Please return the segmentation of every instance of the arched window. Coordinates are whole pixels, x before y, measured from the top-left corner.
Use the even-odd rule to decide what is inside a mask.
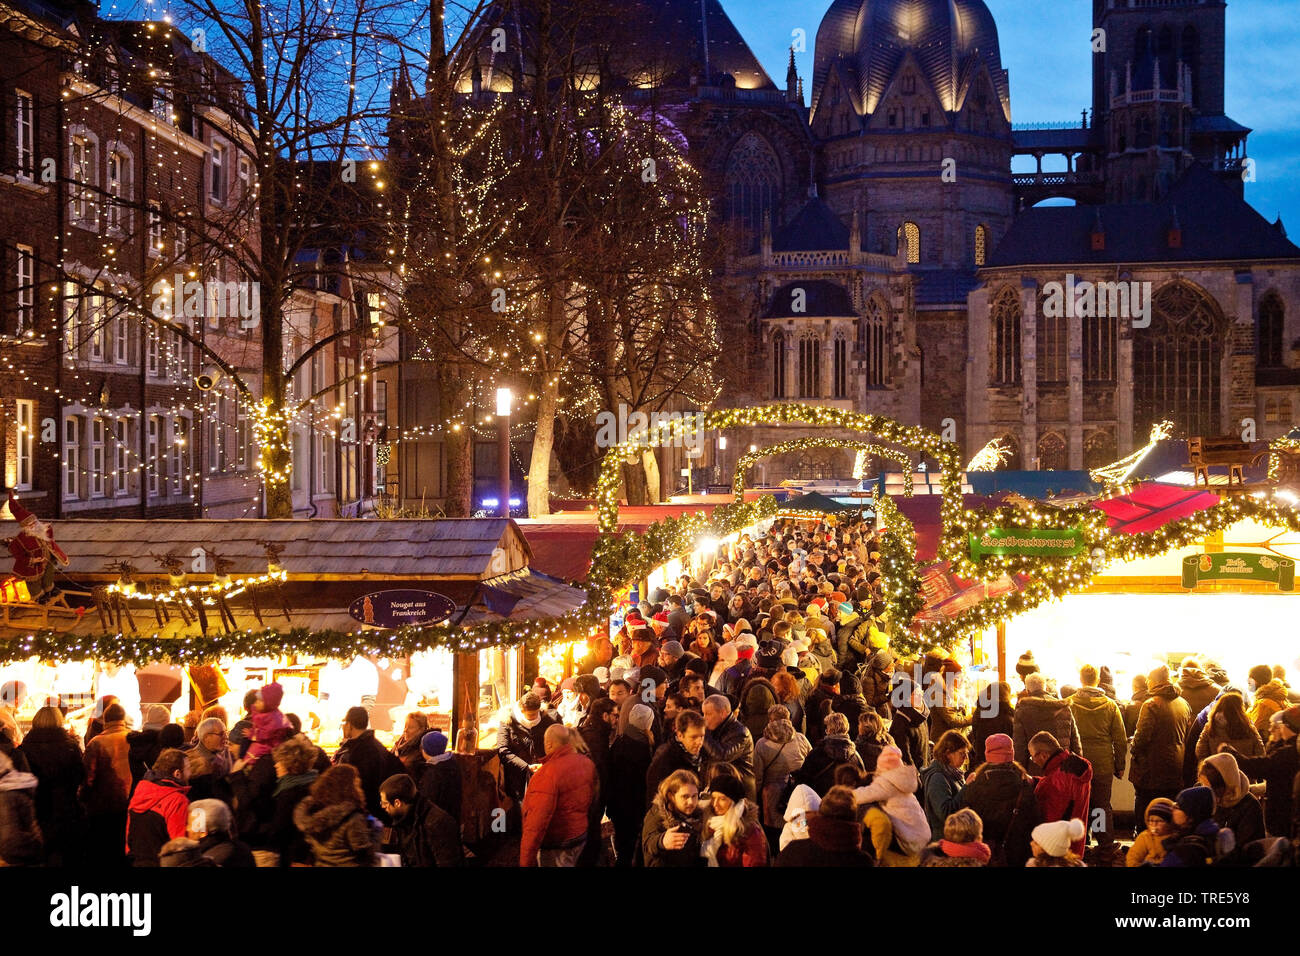
[[[772,344],[772,393],[774,399],[782,399],[786,397],[785,350],[785,334],[778,331],[773,335]]]
[[[1064,438],[1056,431],[1045,433],[1039,440],[1037,453],[1039,470],[1064,470],[1068,467],[1067,448]]]
[[[1067,343],[1068,337],[1068,319],[1063,315],[1047,316],[1040,296],[1037,323],[1037,339],[1036,343],[1037,365],[1037,379],[1040,384],[1065,384],[1068,380]]]
[[[1084,464],[1086,468],[1097,468],[1112,464],[1117,460],[1116,445],[1113,433],[1109,430],[1099,430],[1094,432],[1085,440],[1084,453]]]
[[[977,225],[974,238],[975,246],[975,266],[982,266],[986,265],[988,241],[988,230],[986,226],[982,225]]]
[[[995,385],[1008,386],[1021,384],[1021,329],[1022,311],[1018,294],[1014,288],[1006,288],[996,296],[991,312],[994,351],[993,362],[993,381]]]
[[[833,383],[832,397],[838,399],[848,398],[848,371],[849,343],[841,332],[834,338],[833,363]]]
[[[1284,334],[1284,306],[1280,297],[1274,292],[1269,292],[1261,301],[1259,307],[1258,334],[1258,365],[1262,368],[1279,368],[1284,366],[1283,354]]]
[[[1115,381],[1116,371],[1117,327],[1117,319],[1112,315],[1097,317],[1083,317],[1082,328],[1084,352],[1084,379],[1088,382],[1109,383]]]
[[[879,298],[874,297],[867,302],[866,316],[859,320],[858,331],[858,348],[864,359],[865,373],[865,383],[868,388],[888,385],[887,326],[885,309]]]
[[[729,220],[753,235],[761,232],[765,219],[779,206],[782,178],[780,164],[775,152],[764,138],[752,131],[744,135],[732,150],[727,160],[725,178],[727,193]]]
[[[906,251],[906,261],[910,264],[916,264],[920,262],[920,229],[914,222],[907,221],[900,225],[898,232],[898,249]]]
[[[1136,435],[1146,435],[1154,423],[1170,419],[1184,435],[1219,435],[1222,386],[1222,362],[1227,335],[1226,324],[1216,303],[1199,289],[1185,282],[1167,284],[1153,296],[1151,326],[1134,332],[1133,362],[1134,400],[1134,427]]]
[[[820,372],[820,358],[821,350],[819,340],[808,334],[799,340],[798,368],[799,388],[799,397],[804,398],[812,398],[819,397]]]

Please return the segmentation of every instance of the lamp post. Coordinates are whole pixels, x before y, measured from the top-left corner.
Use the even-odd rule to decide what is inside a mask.
[[[513,402],[513,391],[508,388],[498,388],[496,392],[496,413],[498,424],[498,455],[500,500],[500,517],[510,518],[510,419]]]
[[[724,471],[725,457],[724,453],[727,447],[727,438],[723,435],[719,434],[718,439],[718,453],[716,461],[716,468],[717,476],[714,481],[719,484],[723,481],[725,473]]]

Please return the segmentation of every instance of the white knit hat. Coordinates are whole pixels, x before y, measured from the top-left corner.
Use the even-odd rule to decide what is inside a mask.
[[[1076,819],[1040,824],[1032,830],[1032,839],[1051,857],[1063,857],[1068,852],[1072,843],[1082,839],[1085,835],[1085,829],[1082,820]]]
[[[628,714],[628,723],[633,726],[643,731],[649,731],[654,722],[654,714],[650,707],[640,703],[636,703],[630,710]]]

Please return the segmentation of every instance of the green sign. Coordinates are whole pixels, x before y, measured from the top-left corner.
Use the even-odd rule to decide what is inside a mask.
[[[1246,553],[1215,553],[1183,558],[1182,577],[1182,586],[1187,589],[1195,589],[1201,580],[1233,580],[1275,584],[1281,592],[1291,592],[1295,590],[1295,564],[1293,560],[1268,554]]]
[[[1076,555],[1085,549],[1082,533],[1079,529],[1047,529],[1010,527],[992,529],[980,535],[970,534],[970,547],[972,558],[978,560],[987,555],[1035,557],[1063,557]]]

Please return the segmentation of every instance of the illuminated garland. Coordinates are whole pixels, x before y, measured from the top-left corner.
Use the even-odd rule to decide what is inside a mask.
[[[892,500],[886,497],[877,503],[877,514],[881,527],[877,537],[886,608],[885,621],[889,628],[891,646],[906,653],[919,653],[935,642],[920,640],[913,634],[912,621],[924,605],[919,566],[916,558],[917,548],[915,530],[910,520],[902,514]],[[951,647],[951,642],[946,642],[944,647]]]
[[[809,436],[778,443],[746,453],[737,462],[732,484],[734,497],[740,501],[747,483],[746,475],[749,468],[762,458],[775,457],[789,452],[817,448],[843,448],[855,450],[860,454],[868,454],[896,461],[902,464],[904,473],[908,475],[908,491],[910,491],[911,460],[897,449],[890,449],[874,443],[833,437]]]

